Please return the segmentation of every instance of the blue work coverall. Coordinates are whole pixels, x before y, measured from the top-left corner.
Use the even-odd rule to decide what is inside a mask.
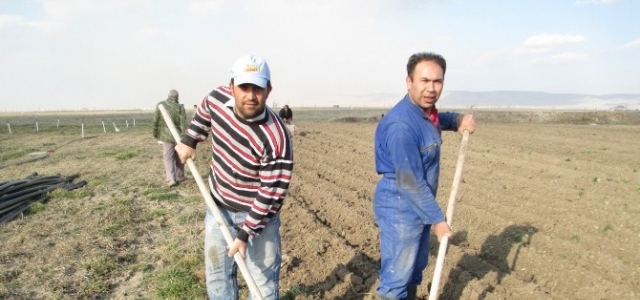
[[[374,196],[374,213],[376,222],[380,230],[381,268],[379,275],[380,282],[376,292],[384,299],[400,299],[407,296],[407,286],[418,285],[422,282],[422,273],[427,265],[429,250],[429,238],[431,225],[446,220],[436,200],[440,166],[441,130],[457,130],[456,118],[458,113],[439,113],[439,122],[436,126],[424,113],[423,110],[406,95],[378,124],[375,134],[375,164],[377,173],[382,176],[377,185]]]

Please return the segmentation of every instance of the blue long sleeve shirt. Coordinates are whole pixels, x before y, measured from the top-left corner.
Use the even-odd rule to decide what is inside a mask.
[[[384,116],[378,125],[375,134],[375,164],[377,173],[382,175],[387,179],[396,180],[398,188],[398,196],[409,203],[425,224],[434,224],[445,220],[444,216],[436,200],[440,166],[441,130],[457,130],[456,118],[459,114],[450,112],[439,113],[439,125],[435,125],[425,115],[422,109],[411,101],[407,94],[405,97]],[[387,201],[401,201],[397,197]]]

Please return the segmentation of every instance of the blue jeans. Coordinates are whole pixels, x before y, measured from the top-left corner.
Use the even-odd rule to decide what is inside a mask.
[[[233,258],[228,256],[227,244],[213,213],[208,208],[205,218],[205,264],[207,293],[210,300],[238,300],[237,266]],[[258,236],[249,238],[245,261],[252,277],[265,300],[279,298],[279,275],[281,259],[280,219],[278,214],[268,224]],[[234,240],[248,214],[244,212],[232,212],[218,206]],[[248,299],[254,299],[251,295]]]
[[[419,285],[422,280],[422,273],[427,265],[429,252],[430,224],[424,224],[408,203],[408,199],[403,199],[398,192],[396,181],[392,179],[382,178],[377,185],[374,197],[374,213],[376,222],[380,230],[381,269],[379,273],[379,284],[376,292],[384,299],[401,299],[407,296],[407,286],[412,285]]]

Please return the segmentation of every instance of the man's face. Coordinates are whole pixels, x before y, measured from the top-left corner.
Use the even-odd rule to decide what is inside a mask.
[[[260,114],[265,110],[266,101],[271,90],[271,87],[263,88],[253,84],[247,84],[235,85],[230,82],[230,88],[235,99],[235,111],[238,116],[243,119],[249,119],[254,118]]]
[[[442,68],[436,63],[432,61],[422,61],[416,65],[412,75],[406,78],[408,93],[413,103],[422,108],[425,113],[429,112],[438,100],[441,94],[443,87],[444,76]]]

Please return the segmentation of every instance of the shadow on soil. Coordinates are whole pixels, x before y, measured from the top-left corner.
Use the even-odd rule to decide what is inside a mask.
[[[490,235],[484,242],[479,252],[473,255],[465,253],[450,272],[448,278],[442,280],[445,284],[441,291],[440,300],[458,300],[462,298],[462,293],[473,280],[482,281],[483,290],[470,292],[470,299],[484,299],[500,285],[505,277],[515,271],[517,262],[522,248],[529,246],[533,235],[539,230],[531,225],[512,225],[507,227],[499,235]],[[322,281],[310,286],[305,286],[301,288],[322,299],[327,299],[325,292],[344,282],[350,283],[348,289],[340,296],[331,298],[335,300],[353,300],[372,299],[372,295],[368,293],[376,282],[378,270],[380,266],[379,261],[359,251],[346,265],[338,264],[330,274]],[[466,230],[455,234],[451,240],[451,244],[464,249],[469,247]],[[431,246],[430,263],[435,263],[435,259],[439,245],[436,238],[432,235]],[[513,261],[509,261],[508,257],[514,247],[517,247]],[[533,276],[525,277],[521,280],[528,281],[535,280]],[[490,273],[496,273],[495,277],[485,277]],[[429,291],[431,282],[426,286]],[[295,296],[287,299],[295,299]]]
[[[302,289],[306,290],[320,299],[349,300],[368,299],[368,292],[376,281],[380,262],[359,251],[346,265],[342,264],[338,264],[330,274],[322,281],[309,286],[303,286]],[[346,291],[344,291],[342,296],[333,297],[329,298],[325,292],[344,282],[350,283]],[[289,300],[296,299],[293,296]]]
[[[515,271],[518,258],[523,247],[527,247],[531,242],[532,235],[537,233],[538,229],[530,225],[513,225],[506,227],[499,235],[491,235],[486,239],[478,253],[474,255],[465,253],[455,266],[450,272],[448,278],[444,280],[445,284],[439,299],[446,300],[457,300],[462,298],[462,293],[472,280],[483,281],[484,290],[480,291],[473,291],[468,299],[484,299],[500,285],[505,277]],[[467,239],[467,232],[463,231],[454,235],[451,243],[464,249],[469,246]],[[514,246],[517,247],[513,261],[508,261],[509,254]],[[495,278],[485,278],[486,275],[493,272],[497,275]],[[523,278],[523,280],[534,281],[533,275],[528,278]],[[437,253],[438,247],[435,248]]]

